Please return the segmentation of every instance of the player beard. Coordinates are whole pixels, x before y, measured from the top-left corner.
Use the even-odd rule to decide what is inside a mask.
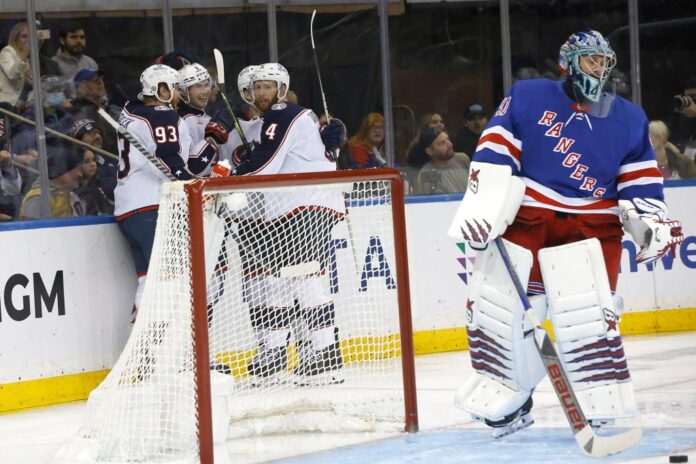
[[[256,102],[256,106],[262,114],[269,110],[271,106],[278,102],[277,97],[276,98],[270,99],[257,100]]]

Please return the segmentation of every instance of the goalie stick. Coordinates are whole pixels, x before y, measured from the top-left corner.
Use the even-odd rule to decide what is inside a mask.
[[[222,97],[227,110],[232,118],[235,129],[238,133],[246,151],[248,156],[252,154],[251,147],[248,142],[236,116],[227,98],[224,83],[225,85],[225,79],[224,60],[221,52],[216,47],[213,51],[216,66],[218,83],[220,87],[220,94]]]
[[[527,317],[534,327],[535,333],[535,343],[555,392],[559,399],[563,410],[570,425],[577,443],[586,454],[593,457],[601,457],[620,453],[636,445],[642,439],[642,428],[638,427],[618,434],[605,436],[596,434],[580,407],[579,403],[561,363],[557,352],[546,330],[542,328],[538,319],[530,304],[505,247],[502,237],[498,236],[495,240],[496,245],[517,292]]]

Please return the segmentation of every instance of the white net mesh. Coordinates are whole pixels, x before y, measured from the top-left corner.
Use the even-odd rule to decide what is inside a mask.
[[[404,429],[404,406],[390,183],[370,181],[344,184],[283,187],[206,193],[204,220],[210,363],[212,377],[227,379],[229,400],[227,439],[260,434],[312,431],[330,432]],[[81,443],[90,443],[89,451],[79,451],[86,462],[170,462],[198,456],[196,380],[194,371],[191,280],[205,277],[190,275],[188,200],[181,183],[172,183],[164,187],[155,242],[143,300],[127,346],[106,380],[90,395],[85,422],[79,433]]]

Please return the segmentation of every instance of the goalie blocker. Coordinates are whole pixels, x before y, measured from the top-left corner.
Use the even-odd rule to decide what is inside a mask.
[[[449,230],[451,236],[469,241],[473,248],[484,249],[478,255],[466,310],[468,331],[474,375],[456,393],[455,404],[494,428],[493,437],[499,437],[531,425],[531,393],[546,373],[535,345],[533,328],[524,317],[524,309],[496,249],[486,245],[507,230],[516,239],[516,223],[509,231],[508,226],[514,223],[524,193],[524,183],[512,175],[509,167],[473,162],[471,168],[470,190],[464,198]],[[555,247],[538,248],[537,283],[528,285],[535,257],[528,249],[506,241],[506,247],[523,286],[532,290],[545,290],[547,297],[542,294],[532,297],[530,301],[538,319],[543,321],[549,313],[557,337],[561,361],[586,417],[595,424],[605,424],[617,418],[635,416],[636,409],[632,386],[618,328],[619,298],[613,298],[600,240],[593,238]]]

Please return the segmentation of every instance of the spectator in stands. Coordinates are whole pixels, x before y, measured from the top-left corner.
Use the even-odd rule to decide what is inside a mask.
[[[114,198],[114,192],[117,182],[117,160],[106,157],[100,154],[96,154],[96,181],[97,185],[103,192],[109,200],[113,202]],[[98,148],[103,148],[103,132],[100,126],[94,121],[90,119],[82,119],[75,122],[72,129],[72,137],[86,143]]]
[[[101,183],[99,178],[98,169],[97,158],[91,150],[83,149],[82,170],[83,179],[80,186],[76,192],[84,204],[85,215],[89,216],[113,214],[114,208],[113,201],[109,201],[105,193],[100,186]]]
[[[30,49],[28,37],[28,27],[25,22],[16,23],[9,33],[8,44],[0,52],[0,102],[7,102],[16,107],[21,113],[29,100],[26,84],[30,81],[31,71],[29,63],[29,55]],[[24,88],[24,95],[22,95]]]
[[[72,116],[65,108],[66,102],[64,93],[66,86],[64,79],[58,75],[48,75],[41,78],[43,101],[44,127],[66,134],[70,134],[72,123]],[[13,149],[15,153],[21,153],[36,148],[36,131],[33,125],[16,122],[13,126]],[[63,141],[47,134],[47,142],[48,146],[62,145]],[[24,113],[25,117],[35,121],[34,108],[32,104]]]
[[[50,214],[50,218],[60,218],[84,216],[84,206],[79,197],[75,192],[78,188],[83,177],[82,168],[82,160],[74,151],[67,149],[57,149],[47,158],[49,180]],[[36,182],[23,200],[20,212],[20,219],[24,220],[41,218],[40,198],[42,187]]]
[[[116,142],[116,134],[112,127],[107,124],[99,123],[101,119],[98,115],[98,108],[105,109],[114,119],[118,119],[121,109],[114,105],[109,105],[109,101],[104,83],[103,72],[89,69],[85,69],[78,72],[74,77],[74,81],[76,92],[76,98],[72,102],[72,106],[71,110],[74,120],[88,119],[96,122],[102,131],[104,149],[112,153],[117,153]]]
[[[453,139],[454,149],[457,152],[461,152],[466,153],[469,157],[473,156],[477,146],[479,137],[489,121],[488,115],[484,111],[483,106],[479,104],[471,104],[465,110],[463,116],[463,126],[455,135]]]
[[[17,154],[13,153],[14,159],[14,164],[18,169],[22,181],[20,199],[17,205],[18,210],[21,203],[21,197],[27,193],[33,185],[38,175],[38,153],[35,148],[31,148]]]
[[[690,179],[696,177],[696,166],[694,160],[679,152],[678,148],[669,141],[669,130],[666,124],[661,121],[651,121],[649,124],[649,135],[655,152],[658,168],[665,179]]]
[[[696,75],[686,81],[681,94],[674,96],[673,101],[674,110],[678,117],[670,126],[672,128],[674,144],[683,150],[683,154],[692,159],[696,158]]]
[[[422,119],[416,136],[409,144],[407,151],[408,155],[407,154],[408,165],[414,168],[419,169],[430,160],[425,153],[423,147],[419,145],[420,137],[428,128],[432,128],[440,130],[445,130],[445,124],[443,119],[439,113],[427,113]]]
[[[381,167],[386,164],[386,160],[382,151],[383,147],[385,134],[384,117],[378,113],[369,113],[362,121],[356,134],[348,140],[348,145],[347,156],[341,155],[342,159],[339,163],[343,168],[356,169]]]
[[[522,67],[518,69],[515,73],[514,77],[513,82],[516,82],[520,80],[524,80],[533,79],[541,77],[540,71],[535,68],[530,66],[525,66],[527,67]]]
[[[465,167],[454,159],[454,149],[447,132],[439,129],[428,128],[420,135],[419,146],[423,147],[424,153],[431,160],[422,167],[417,179],[415,189],[415,194],[438,194],[464,192],[467,186],[469,161]]]
[[[13,166],[11,153],[5,150],[0,150],[0,221],[10,221],[15,218],[17,209],[21,195],[22,180],[16,167]]]
[[[85,69],[98,70],[98,64],[90,57],[84,54],[86,46],[86,35],[84,29],[80,24],[59,30],[59,44],[60,48],[52,59],[58,66],[61,74],[70,85],[68,92],[70,98],[75,97],[75,90],[72,84],[74,78],[78,72]]]
[[[289,103],[298,104],[298,97],[296,93],[292,90],[288,90],[286,99]]]

